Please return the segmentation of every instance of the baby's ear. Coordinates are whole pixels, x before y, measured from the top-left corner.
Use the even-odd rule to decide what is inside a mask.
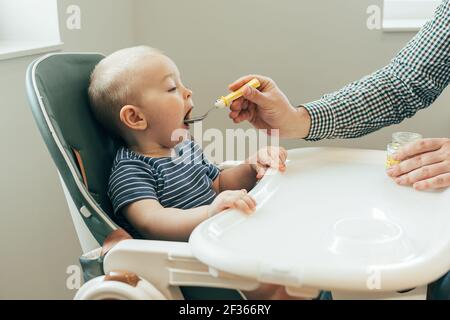
[[[120,119],[123,124],[130,129],[142,131],[147,129],[148,125],[147,121],[144,114],[142,112],[138,107],[131,105],[126,105],[121,108],[120,113]]]

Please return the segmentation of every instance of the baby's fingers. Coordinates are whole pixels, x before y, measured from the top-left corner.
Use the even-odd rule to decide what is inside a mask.
[[[245,199],[239,199],[235,201],[234,206],[237,209],[245,213],[249,214],[253,212],[253,211],[250,207],[244,200]]]
[[[256,202],[252,197],[247,194],[243,197],[237,200],[236,199],[235,206],[236,208],[248,214],[250,214],[256,210]]]
[[[267,168],[258,164],[256,166],[256,170],[257,174],[256,177],[257,179],[261,179],[265,174],[267,169],[265,169]]]
[[[270,167],[277,169],[281,171],[285,171],[286,167],[285,163],[287,158],[287,153],[285,149],[281,147],[272,147],[267,149],[268,154],[271,159],[271,163]]]
[[[263,166],[274,168],[276,169],[279,168],[279,159],[272,156],[271,152],[269,150],[271,149],[268,149],[263,152],[260,153],[258,159],[258,163]]]
[[[279,151],[279,158],[280,164],[279,168],[281,171],[285,171],[286,169],[286,163],[285,165],[287,158],[287,152],[284,148],[280,148]]]
[[[243,197],[243,199],[247,204],[252,211],[254,211],[256,209],[256,205],[257,205],[255,200],[254,199],[254,198],[247,194],[247,195]]]

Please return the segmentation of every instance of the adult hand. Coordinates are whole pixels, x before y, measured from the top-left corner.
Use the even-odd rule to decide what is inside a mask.
[[[388,175],[392,177],[398,185],[411,185],[417,190],[437,189],[450,186],[450,139],[446,138],[433,138],[431,139],[424,139],[411,143],[400,150],[394,155],[394,160],[403,161],[387,171]]]
[[[281,90],[277,86],[275,82],[270,78],[258,75],[247,75],[237,80],[228,87],[232,91],[237,90],[256,77],[262,85],[257,89],[245,85],[244,96],[234,101],[231,106],[230,118],[236,123],[244,121],[249,121],[256,129],[267,129],[269,134],[274,134],[274,130],[279,130],[279,134],[281,138],[304,138],[308,135],[311,124],[311,120],[309,114],[305,108],[294,108]]]

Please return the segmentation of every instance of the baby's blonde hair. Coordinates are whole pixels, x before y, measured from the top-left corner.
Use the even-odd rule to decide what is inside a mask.
[[[122,137],[122,125],[120,119],[120,111],[122,107],[128,104],[135,104],[137,95],[132,85],[133,73],[139,66],[140,61],[144,58],[153,55],[162,53],[160,50],[146,46],[138,46],[136,47],[126,48],[115,52],[101,60],[95,68],[91,75],[89,89],[89,97],[92,109],[96,118],[106,130],[116,138]]]

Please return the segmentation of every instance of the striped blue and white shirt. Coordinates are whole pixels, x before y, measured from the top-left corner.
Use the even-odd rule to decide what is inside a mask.
[[[311,117],[311,128],[307,140],[314,140],[338,138],[350,138],[359,137],[389,125],[400,123],[403,119],[411,117],[418,111],[431,105],[442,92],[450,84],[450,0],[443,0],[441,4],[437,9],[434,17],[423,28],[393,60],[390,64],[378,71],[333,93],[325,95],[322,99],[304,105]]]
[[[120,210],[131,203],[145,199],[157,200],[163,207],[168,208],[188,209],[211,204],[216,195],[211,183],[220,175],[219,169],[207,160],[198,144],[193,141],[185,141],[175,147],[172,157],[153,158],[139,154],[125,147],[121,147],[117,152],[111,171],[108,187],[108,195],[111,200],[115,215],[121,215]],[[121,226],[135,237],[136,233],[127,222]],[[122,216],[117,221],[123,221]]]

